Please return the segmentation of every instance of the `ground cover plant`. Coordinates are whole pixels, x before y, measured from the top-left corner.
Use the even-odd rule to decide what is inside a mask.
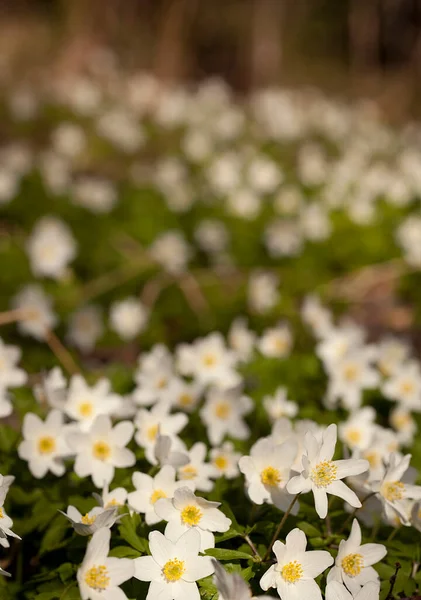
[[[171,600],[260,598],[350,600],[418,598],[421,579],[421,442],[418,435],[421,407],[421,370],[419,359],[421,232],[421,172],[420,129],[416,123],[397,129],[386,124],[371,104],[347,105],[313,91],[264,90],[238,100],[223,82],[211,79],[193,88],[165,88],[146,74],[129,76],[102,70],[100,61],[87,76],[56,80],[39,89],[9,89],[2,99],[2,146],[0,150],[1,271],[0,354],[0,597],[47,600]]]

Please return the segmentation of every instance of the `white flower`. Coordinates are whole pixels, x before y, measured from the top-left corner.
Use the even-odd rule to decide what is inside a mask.
[[[196,241],[202,250],[210,254],[219,254],[225,250],[228,244],[228,232],[223,222],[216,220],[206,219],[208,220],[203,220],[198,224],[194,234]]]
[[[296,416],[298,412],[298,404],[287,399],[287,390],[283,387],[278,387],[273,396],[265,396],[263,399],[263,405],[271,421],[273,422],[282,417],[287,417],[291,418]]]
[[[117,508],[113,507],[106,509],[101,506],[96,506],[83,516],[74,506],[69,505],[65,514],[62,510],[58,511],[69,520],[76,533],[83,536],[91,535],[101,528],[110,528],[121,518],[118,514]]]
[[[167,387],[167,390],[162,392],[162,398],[169,401],[175,409],[183,410],[190,413],[195,410],[200,400],[202,391],[202,385],[196,382],[188,382],[181,378],[174,377]]]
[[[234,216],[249,221],[253,221],[260,213],[262,206],[262,200],[258,194],[248,188],[242,188],[231,191],[226,201],[227,205],[227,211]]]
[[[280,296],[278,289],[279,280],[275,274],[269,272],[257,271],[250,275],[248,286],[248,301],[251,309],[259,314],[264,314],[273,309],[279,300]]]
[[[127,297],[129,298],[113,303],[110,309],[110,320],[111,328],[125,341],[133,339],[144,330],[148,320],[148,312],[137,298],[133,297]]]
[[[111,393],[111,383],[106,379],[101,379],[92,386],[88,385],[82,376],[78,375],[74,375],[70,381],[68,393],[66,401],[63,407],[64,412],[71,418],[77,421],[82,431],[88,431],[92,425],[97,416],[103,414],[114,414],[120,407],[122,403],[122,399],[119,395]]]
[[[214,466],[205,462],[207,447],[203,442],[196,442],[187,453],[189,458],[188,463],[178,468],[178,475],[179,479],[184,481],[188,480],[193,482],[197,490],[204,491],[210,491],[213,489],[214,485],[212,478],[217,476],[217,472]]]
[[[408,344],[398,339],[391,337],[387,337],[380,342],[377,347],[377,355],[376,359],[377,365],[380,370],[384,375],[389,377],[399,370],[403,364],[404,361],[408,358],[410,350]]]
[[[167,231],[155,239],[149,250],[151,257],[167,271],[172,274],[180,274],[186,270],[187,264],[191,254],[191,250],[180,231],[175,230],[173,231]]]
[[[383,559],[387,552],[386,547],[381,544],[361,544],[362,539],[360,526],[356,518],[354,519],[348,540],[341,540],[338,553],[335,561],[335,565],[328,574],[327,581],[338,581],[345,584],[349,591],[354,595],[358,593],[363,585],[369,581],[378,582],[379,578],[377,572],[373,569],[372,565]]]
[[[117,202],[117,194],[115,189],[109,181],[87,177],[83,177],[73,184],[73,198],[74,202],[88,209],[97,214],[109,213]]]
[[[296,256],[302,251],[304,239],[298,223],[294,220],[290,219],[279,219],[277,220],[272,220],[266,228],[264,232],[264,237],[265,245],[270,256],[275,259],[287,256]]]
[[[0,546],[4,546],[2,547],[7,548],[11,545],[10,544],[7,538],[8,536],[13,537],[20,540],[21,538],[15,533],[11,529],[13,526],[13,522],[11,518],[6,514],[4,507],[4,502],[11,484],[15,478],[9,476],[4,478],[1,474],[0,477]]]
[[[117,149],[129,154],[136,152],[144,144],[144,135],[143,130],[134,115],[125,108],[115,108],[109,110],[100,116],[97,122],[96,128],[99,134],[104,138],[108,139]]]
[[[386,471],[381,481],[372,482],[371,487],[373,491],[378,493],[378,497],[382,503],[386,516],[390,522],[393,522],[394,518],[398,517],[405,526],[409,523],[406,499],[418,500],[421,499],[421,486],[413,485],[405,482],[407,476],[405,475],[409,468],[411,454],[401,457],[397,454],[391,454]]]
[[[0,388],[18,387],[25,384],[27,380],[27,376],[26,372],[18,367],[16,363],[20,360],[21,354],[21,349],[16,346],[6,345],[0,337]]]
[[[320,443],[309,431],[306,435],[304,442],[305,450],[302,460],[302,470],[301,474],[292,478],[287,485],[288,492],[292,494],[306,493],[312,490],[314,497],[316,510],[320,518],[326,518],[328,507],[327,493],[332,494],[343,499],[355,508],[361,507],[361,503],[355,493],[341,481],[345,477],[357,475],[368,470],[369,466],[368,461],[360,459],[336,460],[332,460],[334,454],[337,438],[337,426],[333,423],[326,430]]]
[[[173,358],[167,347],[162,344],[158,344],[153,347],[151,351],[142,355],[139,359],[139,366],[135,373],[135,379],[137,386],[132,394],[133,400],[137,405],[148,406],[162,400],[169,400],[167,392],[169,387],[173,388],[175,378],[173,366]]]
[[[257,345],[260,352],[265,356],[273,358],[284,358],[290,353],[292,344],[292,335],[289,326],[286,324],[280,324],[274,327],[265,330]]]
[[[102,317],[102,312],[99,306],[89,305],[80,309],[72,314],[69,319],[69,326],[67,336],[68,341],[83,352],[91,352],[95,347],[97,340],[102,336],[104,329]]]
[[[128,495],[128,505],[137,512],[144,514],[147,525],[153,525],[159,522],[161,519],[157,514],[155,510],[155,503],[162,498],[172,498],[176,489],[184,486],[194,490],[193,482],[175,481],[176,475],[176,471],[172,466],[166,465],[154,477],[138,472],[133,473],[132,478],[133,484],[136,490]]]
[[[310,295],[305,298],[301,311],[303,320],[306,323],[310,326],[314,334],[319,338],[327,337],[333,328],[333,323],[332,316],[329,310],[324,307],[317,296]]]
[[[326,600],[379,600],[379,595],[380,587],[378,583],[370,581],[364,585],[358,593],[354,596],[348,591],[344,585],[336,581],[332,581],[326,585]]]
[[[228,530],[231,524],[231,520],[226,517],[218,508],[221,504],[218,502],[211,502],[197,496],[187,487],[181,487],[174,491],[174,495],[172,499],[164,498],[157,501],[155,505],[155,511],[160,518],[168,521],[165,530],[165,536],[172,541],[178,540],[183,533],[191,528],[195,528],[200,534],[200,551],[203,552],[207,549],[214,547],[215,542],[213,532],[224,532]]]
[[[411,444],[417,431],[417,426],[416,422],[409,411],[403,407],[398,406],[390,412],[389,419],[390,423],[397,432],[397,436],[400,443],[407,446]]]
[[[228,435],[235,439],[245,440],[249,435],[250,431],[243,419],[254,407],[252,400],[247,396],[241,394],[241,390],[237,388],[222,390],[213,387],[207,394],[206,402],[200,412],[201,420],[207,428],[207,435],[212,445],[216,445],[222,442],[225,436]]]
[[[246,362],[250,360],[253,354],[256,341],[256,333],[248,329],[246,319],[239,317],[233,321],[233,322],[228,333],[228,342],[230,346],[237,354],[242,361]]]
[[[250,451],[250,456],[243,456],[239,462],[240,471],[246,476],[247,493],[253,502],[260,505],[265,502],[272,504],[285,512],[292,500],[292,496],[286,492],[286,485],[290,478],[291,468],[297,453],[297,444],[292,438],[281,444],[274,444],[269,438],[263,438],[254,444]],[[295,515],[299,508],[294,507]]]
[[[329,365],[328,370],[330,377],[326,399],[326,404],[330,407],[336,405],[338,399],[342,399],[342,405],[349,410],[356,410],[361,404],[363,390],[376,387],[380,381],[379,375],[376,369],[371,366],[372,356],[371,349],[360,348],[348,353],[344,357]]]
[[[375,432],[374,422],[376,414],[374,409],[370,406],[366,406],[351,414],[347,421],[340,423],[339,428],[339,438],[352,450],[358,449],[363,450],[368,449],[371,445]]]
[[[226,388],[233,387],[240,383],[240,377],[235,370],[238,361],[236,353],[226,347],[224,339],[220,333],[214,332],[203,338],[198,339],[191,345],[183,344],[178,347],[177,352],[177,360],[178,368],[181,374],[194,377],[200,383],[204,386],[210,384],[214,384],[220,387]]]
[[[321,590],[314,579],[333,563],[333,557],[326,551],[306,551],[307,540],[305,534],[296,527],[286,537],[285,544],[278,540],[274,542],[273,549],[277,562],[269,568],[260,580],[260,586],[265,591],[272,587],[276,587],[281,600],[295,600],[299,598],[315,600],[322,600]]]
[[[29,284],[20,290],[13,300],[13,307],[22,311],[23,317],[18,324],[18,329],[22,334],[31,336],[39,340],[45,340],[48,331],[54,328],[57,323],[57,317],[52,309],[52,301],[50,297],[45,294],[41,287],[35,284]]]
[[[158,531],[152,531],[149,535],[149,544],[151,556],[140,557],[134,560],[135,568],[135,576],[138,580],[151,582],[146,600],[154,600],[158,598],[162,600],[200,600],[199,590],[195,582],[213,573],[214,569],[210,557],[198,556],[200,548],[200,536],[196,530],[190,529],[183,534],[177,541],[172,541]]]
[[[77,572],[77,579],[82,600],[127,600],[127,597],[119,586],[130,578],[134,576],[134,561],[128,559],[108,558],[111,533],[109,529],[103,528],[95,532],[88,545],[84,559],[80,567]]]
[[[326,332],[327,334],[323,340],[317,345],[316,350],[317,355],[322,359],[326,369],[330,372],[329,367],[334,368],[337,362],[345,358],[347,354],[355,350],[358,352],[364,340],[364,333],[359,327],[352,323],[348,323],[344,325]]]
[[[421,370],[419,364],[414,361],[411,361],[399,367],[385,383],[382,388],[382,392],[387,398],[399,402],[401,406],[409,410],[421,412]]]
[[[210,454],[210,460],[216,471],[215,476],[218,477],[223,476],[229,479],[233,479],[237,477],[239,473],[239,469],[238,465],[241,453],[234,451],[234,443],[227,441],[220,447],[211,449]]]
[[[152,464],[156,464],[156,459],[154,455],[154,448],[158,432],[162,435],[168,436],[174,441],[178,433],[184,428],[188,421],[188,416],[182,413],[170,414],[170,406],[168,403],[161,401],[151,408],[151,410],[141,409],[138,412],[134,422],[137,429],[135,436],[135,440],[137,444],[145,449],[145,454],[148,461]]]
[[[124,506],[126,502],[128,494],[127,490],[125,488],[121,487],[116,488],[111,491],[110,492],[108,484],[105,484],[101,495],[95,492],[91,495],[96,499],[100,506],[106,509]]]
[[[24,440],[19,444],[18,451],[19,457],[28,461],[28,467],[34,477],[39,478],[43,478],[49,470],[57,476],[63,475],[65,471],[65,467],[63,463],[63,458],[71,453],[65,441],[65,427],[63,421],[63,415],[59,409],[53,409],[47,416],[44,423],[35,413],[27,413],[24,418],[22,429]]]
[[[56,279],[61,279],[65,274],[67,265],[76,257],[76,243],[71,231],[67,224],[57,217],[49,216],[43,216],[36,224],[27,242],[27,250],[31,265],[32,272],[37,276],[50,277]]]
[[[75,473],[81,478],[91,475],[96,487],[101,488],[112,481],[116,467],[120,468],[131,467],[136,463],[135,455],[125,447],[132,437],[134,428],[132,423],[128,421],[123,421],[112,427],[111,419],[105,415],[100,415],[96,419],[88,433],[70,432],[66,437],[69,446],[76,455],[74,467]]]
[[[83,151],[86,144],[86,137],[82,127],[71,122],[61,122],[54,130],[51,135],[53,148],[59,153],[68,158],[72,158],[77,156]]]

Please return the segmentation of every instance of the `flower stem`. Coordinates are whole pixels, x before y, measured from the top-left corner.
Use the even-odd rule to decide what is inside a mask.
[[[400,563],[396,562],[398,563],[395,563],[395,572],[390,579],[390,587],[389,592],[385,600],[393,600],[394,596],[393,595],[393,591],[395,584],[398,572],[401,567]]]
[[[60,340],[52,330],[48,330],[45,340],[48,345],[57,358],[69,374],[72,375],[80,373],[80,370],[69,351],[65,347]]]
[[[244,539],[250,547],[253,553],[260,562],[262,561],[262,559],[257,549],[249,536],[250,535],[246,535],[245,534]]]
[[[267,561],[270,555],[273,546],[275,542],[278,538],[283,526],[285,523],[299,496],[297,493],[294,497],[286,511],[283,516],[277,528],[269,546],[263,558],[263,562]]]

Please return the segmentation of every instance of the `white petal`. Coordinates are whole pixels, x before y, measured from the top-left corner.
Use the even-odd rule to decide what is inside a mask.
[[[108,556],[109,550],[111,533],[109,529],[103,528],[95,532],[92,537],[88,545],[83,564],[92,564],[99,563]]]
[[[276,578],[274,565],[273,565],[265,572],[260,581],[260,587],[265,591],[272,587],[274,587]]]
[[[316,511],[320,518],[324,519],[326,517],[328,509],[328,505],[327,494],[325,490],[319,488],[313,487],[313,491],[315,503],[315,507]]]
[[[214,572],[214,567],[210,557],[199,557],[190,560],[185,573],[184,572],[183,579],[193,582],[208,576]]]
[[[328,426],[323,435],[323,442],[319,454],[319,461],[331,460],[335,451],[335,449],[337,438],[337,428],[336,424],[332,424]]]
[[[109,570],[110,578],[110,586],[113,586],[117,587],[126,581],[134,576],[134,567],[133,560],[121,558],[110,557],[106,559],[105,564]]]
[[[299,528],[295,528],[287,535],[285,541],[287,549],[287,554],[295,558],[298,555],[304,553],[306,548],[307,542],[306,535]]]
[[[126,421],[122,421],[115,426],[110,436],[113,442],[118,446],[123,447],[127,445],[130,441],[133,435],[134,430],[134,426],[132,422]]]
[[[345,485],[342,481],[339,480],[334,482],[327,487],[327,491],[331,494],[335,495],[341,498],[350,504],[354,508],[361,508],[361,503],[357,496],[349,487]]]
[[[334,560],[330,553],[322,550],[323,551],[314,551],[306,552],[301,560],[301,562],[304,572],[305,577],[315,578],[319,575],[330,566],[333,564]]]
[[[387,550],[385,546],[381,544],[375,544],[371,543],[369,544],[365,544],[360,547],[359,552],[364,558],[364,566],[366,567],[375,564],[384,558],[387,554]]]
[[[134,566],[134,576],[138,579],[142,581],[161,581],[162,575],[162,569],[154,559],[152,556],[143,556],[133,560]]]
[[[349,476],[353,476],[358,475],[369,470],[369,464],[367,460],[361,459],[346,459],[344,460],[333,461],[333,463],[337,468],[337,479],[341,479]]]
[[[336,581],[331,581],[333,582],[328,583],[326,587],[326,600],[353,600],[352,596],[345,587],[345,586],[340,583]]]
[[[158,531],[152,531],[149,535],[149,544],[151,553],[154,559],[161,567],[170,559],[176,556],[176,549],[175,544],[171,541],[164,535]]]

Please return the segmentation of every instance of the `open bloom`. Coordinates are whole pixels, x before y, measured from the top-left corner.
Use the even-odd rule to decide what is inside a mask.
[[[154,450],[158,434],[164,435],[170,437],[174,442],[178,433],[184,428],[188,421],[188,417],[183,413],[170,414],[171,407],[168,402],[160,401],[149,410],[145,409],[140,409],[136,416],[135,423],[137,430],[135,437],[137,444],[145,449],[145,455],[148,461],[152,464],[156,464],[157,460],[154,454]]]
[[[189,461],[178,468],[178,479],[186,481],[192,481],[194,484],[196,489],[202,491],[211,491],[215,485],[211,478],[217,477],[217,470],[213,464],[207,463],[205,461],[207,450],[206,445],[202,442],[196,442],[187,452]]]
[[[4,502],[6,498],[10,486],[14,478],[9,476],[5,477],[0,475],[0,546],[7,548],[11,545],[6,537],[12,537],[16,538],[20,540],[20,536],[15,533],[10,528],[13,527],[13,522],[11,518],[6,514],[4,507]]]
[[[209,548],[214,547],[214,536],[212,532],[224,532],[228,530],[231,524],[231,520],[224,515],[218,508],[221,504],[218,502],[211,502],[197,496],[187,487],[183,487],[175,490],[173,499],[164,498],[157,501],[155,505],[155,510],[158,516],[168,522],[165,530],[165,534],[168,539],[175,541],[186,531],[193,528],[197,529],[200,535],[200,549],[202,553]]]
[[[275,444],[271,439],[263,438],[254,444],[250,452],[250,456],[243,456],[239,462],[239,468],[246,477],[247,494],[254,503],[259,504],[266,502],[273,504],[278,508],[285,511],[292,501],[292,496],[286,492],[286,485],[290,477],[291,468],[297,453],[297,444],[292,438],[281,444]]]
[[[161,519],[157,514],[155,510],[155,503],[162,498],[172,498],[176,489],[185,486],[193,490],[195,485],[191,482],[175,481],[176,471],[171,465],[165,465],[154,477],[138,472],[133,473],[132,479],[135,490],[128,495],[128,500],[129,506],[137,512],[145,514],[145,520],[148,525],[152,525],[158,523]]]
[[[235,439],[246,439],[249,435],[250,431],[243,419],[244,415],[248,414],[253,408],[253,403],[250,398],[242,394],[238,388],[223,390],[216,388],[212,388],[208,393],[205,404],[201,410],[200,415],[204,424],[207,428],[208,437],[212,445],[220,444],[226,435],[229,435]]]
[[[82,600],[127,600],[127,595],[118,587],[123,583],[129,579],[134,575],[134,562],[129,559],[121,559],[112,557],[108,557],[111,533],[109,529],[101,529],[96,531],[88,545],[84,559],[77,573],[77,579]]]
[[[394,522],[397,516],[403,524],[408,525],[410,516],[407,509],[407,499],[417,500],[421,499],[421,486],[417,486],[405,482],[410,461],[411,455],[409,454],[401,458],[398,454],[392,454],[382,481],[376,481],[371,484],[371,489],[376,492],[378,497],[382,503],[385,515],[389,522]]]
[[[93,386],[89,386],[81,375],[74,375],[70,381],[68,396],[64,406],[64,412],[72,419],[78,421],[80,429],[85,432],[89,430],[98,415],[116,413],[122,404],[122,400],[120,396],[111,392],[111,383],[106,379],[100,379]]]
[[[200,535],[196,530],[190,529],[175,541],[169,539],[158,531],[152,531],[149,535],[149,543],[151,556],[143,556],[134,560],[135,566],[135,576],[138,580],[151,582],[146,600],[200,600],[200,596],[196,581],[212,574],[214,569],[210,557],[204,557],[198,556],[200,549]]]
[[[281,600],[296,600],[300,598],[307,598],[313,600],[322,600],[321,592],[315,578],[333,563],[333,557],[326,551],[306,551],[307,540],[305,534],[300,529],[296,528],[286,536],[285,544],[278,540],[273,544],[273,550],[277,559],[277,563],[269,568],[260,580],[260,586],[265,591],[272,587],[276,587]]]
[[[117,508],[113,507],[106,509],[99,506],[93,508],[83,516],[76,507],[69,505],[66,513],[60,511],[70,522],[73,528],[79,535],[86,536],[91,535],[101,528],[111,528],[119,518]]]
[[[320,518],[326,518],[328,507],[327,493],[335,495],[343,499],[355,508],[361,507],[361,503],[356,494],[340,480],[346,477],[360,474],[368,470],[369,466],[368,461],[362,459],[332,460],[334,454],[337,438],[337,428],[335,424],[331,424],[325,431],[320,443],[310,431],[305,435],[304,446],[305,450],[302,459],[302,469],[301,474],[292,478],[287,485],[287,491],[292,494],[306,493],[312,491],[314,495],[316,510]]]
[[[357,594],[353,596],[346,588],[344,585],[336,581],[331,581],[326,587],[326,594],[325,596],[326,600],[379,600],[379,593],[380,587],[378,583],[374,582],[369,582],[364,585]]]
[[[17,387],[25,384],[27,379],[27,375],[25,371],[19,368],[16,363],[20,360],[21,354],[21,349],[16,346],[8,345],[4,344],[3,340],[0,337],[0,387],[3,388]]]
[[[65,427],[63,423],[63,414],[57,409],[53,409],[48,415],[44,423],[35,413],[27,413],[24,418],[22,432],[24,439],[19,445],[18,450],[19,457],[28,461],[29,469],[34,477],[39,479],[45,476],[49,470],[57,476],[63,475],[65,471],[63,461],[63,457],[70,452],[65,440],[64,435]]]
[[[357,520],[354,518],[349,538],[340,542],[338,554],[335,562],[335,566],[331,569],[328,575],[327,581],[338,581],[345,584],[349,591],[354,595],[358,593],[363,585],[369,581],[378,582],[379,577],[372,565],[383,559],[387,552],[386,547],[381,544],[361,544],[362,539],[360,526]]]
[[[110,483],[114,477],[115,467],[119,468],[130,467],[135,464],[135,455],[125,447],[129,442],[133,434],[133,424],[128,421],[123,421],[112,427],[111,419],[105,415],[100,415],[95,421],[88,433],[77,432],[73,431],[67,435],[67,441],[70,447],[76,454],[74,469],[76,474],[80,477],[91,475],[94,483],[99,489]]]

